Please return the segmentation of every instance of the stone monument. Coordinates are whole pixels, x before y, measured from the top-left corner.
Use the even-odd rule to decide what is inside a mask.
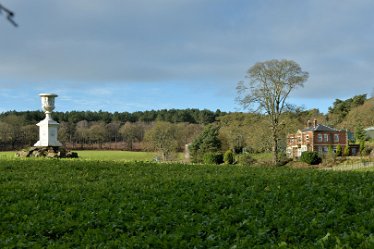
[[[59,123],[54,120],[51,116],[51,114],[55,107],[55,98],[59,95],[51,93],[42,93],[40,95],[43,109],[46,115],[45,119],[44,119],[37,124],[39,127],[39,141],[33,145],[34,147],[24,149],[16,153],[16,156],[21,157],[37,157],[60,158],[79,158],[77,153],[66,150],[58,140],[58,129]]]
[[[39,126],[39,141],[33,145],[39,147],[59,147],[63,145],[57,140],[58,133],[58,129],[59,123],[52,119],[51,114],[55,107],[55,98],[59,95],[51,93],[43,93],[39,94],[41,98],[42,107],[46,115],[45,119],[41,121],[36,125]]]

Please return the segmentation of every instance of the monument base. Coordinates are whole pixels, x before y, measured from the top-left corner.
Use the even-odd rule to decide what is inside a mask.
[[[39,141],[33,145],[36,147],[58,147],[63,145],[57,140],[58,130],[59,123],[55,121],[51,118],[51,116],[48,112],[46,118],[38,123],[37,126],[39,126]]]
[[[78,153],[76,152],[72,152],[67,150],[63,147],[56,147],[48,146],[46,147],[32,147],[27,149],[23,149],[23,150],[16,153],[17,158],[18,157],[36,157],[55,158],[78,158]]]

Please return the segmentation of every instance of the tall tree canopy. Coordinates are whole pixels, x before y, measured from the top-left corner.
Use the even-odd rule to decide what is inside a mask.
[[[361,95],[357,95],[351,98],[344,100],[337,99],[334,101],[333,106],[328,108],[328,118],[331,124],[335,125],[342,122],[344,118],[348,115],[353,108],[363,105],[367,99],[367,94],[363,94]]]
[[[279,160],[278,153],[279,148],[278,144],[281,121],[281,114],[285,112],[287,106],[286,101],[292,90],[300,86],[302,87],[304,82],[308,79],[309,74],[303,71],[297,63],[291,60],[286,60],[271,60],[257,63],[248,70],[246,75],[247,81],[240,81],[237,86],[238,95],[237,99],[242,106],[253,111],[265,112],[269,118],[273,142],[273,162],[278,164]]]

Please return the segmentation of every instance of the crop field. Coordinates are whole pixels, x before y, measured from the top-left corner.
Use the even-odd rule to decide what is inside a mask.
[[[374,172],[340,172],[306,169],[274,168],[267,167],[259,168],[253,167],[142,163],[138,162],[80,160],[20,160],[0,159],[0,248],[199,248],[374,248]]]

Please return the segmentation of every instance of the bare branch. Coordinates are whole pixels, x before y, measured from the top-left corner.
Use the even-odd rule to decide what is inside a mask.
[[[7,19],[13,26],[18,27],[18,24],[13,20],[14,14],[15,16],[14,12],[13,12],[10,10],[6,8],[2,5],[0,3],[0,14],[1,14],[3,10],[6,13],[7,17]]]

